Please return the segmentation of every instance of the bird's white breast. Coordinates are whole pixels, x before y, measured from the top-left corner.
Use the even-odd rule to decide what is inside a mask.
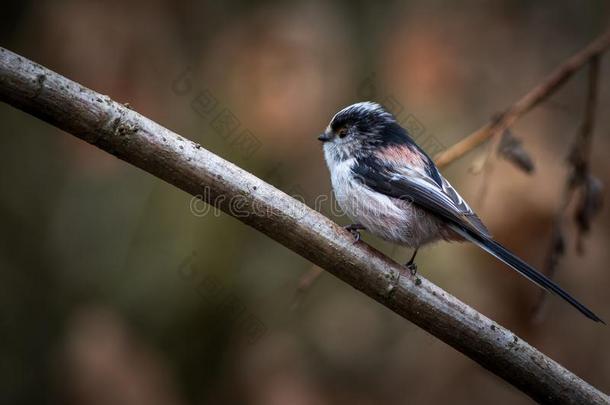
[[[356,162],[354,158],[338,161],[334,160],[332,154],[325,149],[325,155],[331,176],[331,182],[335,196],[339,205],[346,215],[355,223],[361,224],[370,232],[388,241],[411,247],[418,247],[426,243],[436,240],[440,237],[439,231],[441,226],[436,218],[429,215],[409,202],[393,198],[374,191],[370,189],[355,179],[352,168]]]

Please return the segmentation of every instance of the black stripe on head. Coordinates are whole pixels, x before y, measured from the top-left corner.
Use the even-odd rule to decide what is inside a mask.
[[[409,137],[407,130],[402,127],[393,119],[392,122],[387,122],[384,126],[381,131],[381,146],[408,145],[406,146],[415,145],[414,141]]]
[[[343,109],[334,116],[330,124],[331,130],[336,131],[347,125],[356,126],[359,131],[364,131],[382,124],[387,120],[393,118],[388,112],[384,110],[382,106],[376,103],[370,102],[361,102],[349,106]]]
[[[335,132],[346,126],[354,128],[357,134],[369,139],[370,142],[380,146],[403,145],[408,145],[413,143],[406,130],[399,125],[393,115],[377,103],[369,102],[362,102],[348,106],[335,115],[331,121],[330,125],[330,129]]]

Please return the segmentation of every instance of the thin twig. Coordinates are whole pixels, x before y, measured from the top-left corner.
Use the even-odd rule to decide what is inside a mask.
[[[435,162],[440,168],[454,161],[495,135],[501,133],[512,126],[516,120],[553,94],[576,72],[588,63],[590,59],[606,51],[610,46],[610,29],[597,38],[587,46],[561,64],[541,83],[532,89],[502,113],[497,120],[493,120],[444,151],[435,156]]]
[[[319,278],[323,273],[323,269],[315,265],[313,265],[300,277],[294,297],[292,307],[293,311],[299,308],[305,296],[309,291],[311,287]]]
[[[476,199],[478,209],[481,209],[484,205],[489,191],[491,174],[494,168],[493,157],[495,149],[496,150],[499,138],[496,138],[496,140],[488,143],[486,146],[486,150],[477,168],[472,170],[472,173],[480,176],[479,188]]]
[[[324,216],[251,174],[162,126],[114,101],[7,50],[0,48],[0,100],[46,121],[193,195],[197,195],[248,225],[265,234],[349,284],[463,353],[539,402],[562,404],[608,404],[610,398],[495,322],[484,316],[424,278],[396,277],[404,268],[363,242],[355,243],[351,234]]]
[[[591,180],[590,169],[590,161],[592,138],[594,128],[598,95],[600,56],[596,55],[590,60],[587,87],[587,95],[585,105],[583,122],[570,149],[567,160],[569,168],[566,178],[559,208],[555,216],[551,238],[543,271],[552,279],[559,268],[560,261],[566,252],[566,241],[565,225],[568,208],[572,200],[580,193],[580,200],[592,197],[587,194],[587,188]],[[586,223],[577,223],[577,252],[583,252],[583,235],[588,229],[590,219],[596,212],[582,214],[587,216]],[[534,308],[534,321],[540,321],[542,317],[542,311],[547,295],[541,290],[537,303]],[[587,202],[582,202],[586,206],[581,209],[586,209]]]
[[[591,189],[596,180],[592,177],[590,161],[598,98],[600,62],[601,58],[599,55],[591,59],[587,92],[587,98],[585,106],[585,115],[579,138],[577,138],[570,154],[569,161],[573,167],[572,186],[577,192],[579,199],[579,204],[576,209],[577,241],[577,253],[583,253],[583,242],[584,234],[589,231],[590,223],[593,216],[597,214],[598,206],[592,207],[588,205],[587,199],[595,199],[598,197],[588,194],[593,192]]]

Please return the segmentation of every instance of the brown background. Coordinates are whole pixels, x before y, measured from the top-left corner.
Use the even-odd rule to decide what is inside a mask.
[[[460,354],[327,274],[304,295],[295,297],[298,280],[311,266],[303,259],[226,215],[194,215],[188,195],[5,104],[0,107],[0,402],[16,404],[342,404],[529,403],[528,398]],[[590,41],[608,25],[610,7],[604,1],[481,2],[418,1],[396,2],[303,2],[70,1],[4,2],[0,19],[0,44],[130,106],[331,215],[330,203],[315,204],[331,190],[317,135],[341,106],[367,98],[381,101],[418,128],[417,139],[432,153],[459,140],[534,86],[557,64]],[[486,155],[482,147],[443,171],[502,242],[538,268],[542,265],[566,173],[565,156],[582,118],[586,75],[582,71],[549,101],[517,123],[515,130],[536,162],[536,172],[530,177],[493,155],[486,198],[481,198],[482,177],[469,170]],[[531,312],[539,290],[472,246],[439,244],[422,251],[418,258],[420,272],[606,392],[610,391],[609,329],[589,321],[558,299],[549,299],[540,322],[533,322]],[[568,236],[568,251],[556,279],[606,320],[610,319],[608,227],[610,217],[606,208],[594,223],[583,257],[575,254],[572,224]],[[591,168],[605,183],[609,182],[610,64],[605,60],[601,69],[600,101]],[[248,130],[258,147],[248,147],[214,128],[215,117],[222,112],[233,114],[238,133]],[[411,255],[365,234],[364,239],[403,262]],[[207,114],[192,108],[194,98],[215,100]],[[191,88],[177,93],[176,80],[186,71]]]

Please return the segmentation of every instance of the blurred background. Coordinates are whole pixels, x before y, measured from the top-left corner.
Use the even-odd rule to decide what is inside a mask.
[[[0,104],[0,402],[4,404],[372,404],[525,403],[531,400],[463,355],[326,273],[305,291],[297,291],[301,278],[312,270],[312,264],[227,215],[210,212],[185,193],[10,106]],[[329,176],[316,137],[340,107],[366,98],[382,102],[412,127],[418,140],[431,155],[458,141],[529,90],[558,64],[598,35],[610,23],[610,4],[605,1],[468,1],[312,2],[238,1],[222,2],[89,0],[7,1],[0,16],[0,44],[122,103],[208,148],[344,224],[349,221],[331,208]],[[565,157],[582,121],[587,69],[582,70],[549,101],[518,122],[514,129],[537,166],[530,177],[492,152],[486,176],[473,171],[488,154],[486,147],[477,149],[443,171],[479,214],[499,240],[536,267],[543,267],[567,171]],[[523,338],[600,389],[610,392],[610,332],[551,296],[536,321],[531,313],[539,298],[539,290],[473,246],[438,244],[418,253],[419,273]],[[604,208],[593,224],[582,256],[575,253],[574,227],[569,220],[565,254],[555,279],[602,317],[609,320],[610,215]],[[591,160],[592,172],[606,184],[610,181],[610,61],[602,60],[598,116]],[[363,234],[365,240],[403,263],[412,253]],[[216,123],[227,118],[235,134],[224,133]]]

